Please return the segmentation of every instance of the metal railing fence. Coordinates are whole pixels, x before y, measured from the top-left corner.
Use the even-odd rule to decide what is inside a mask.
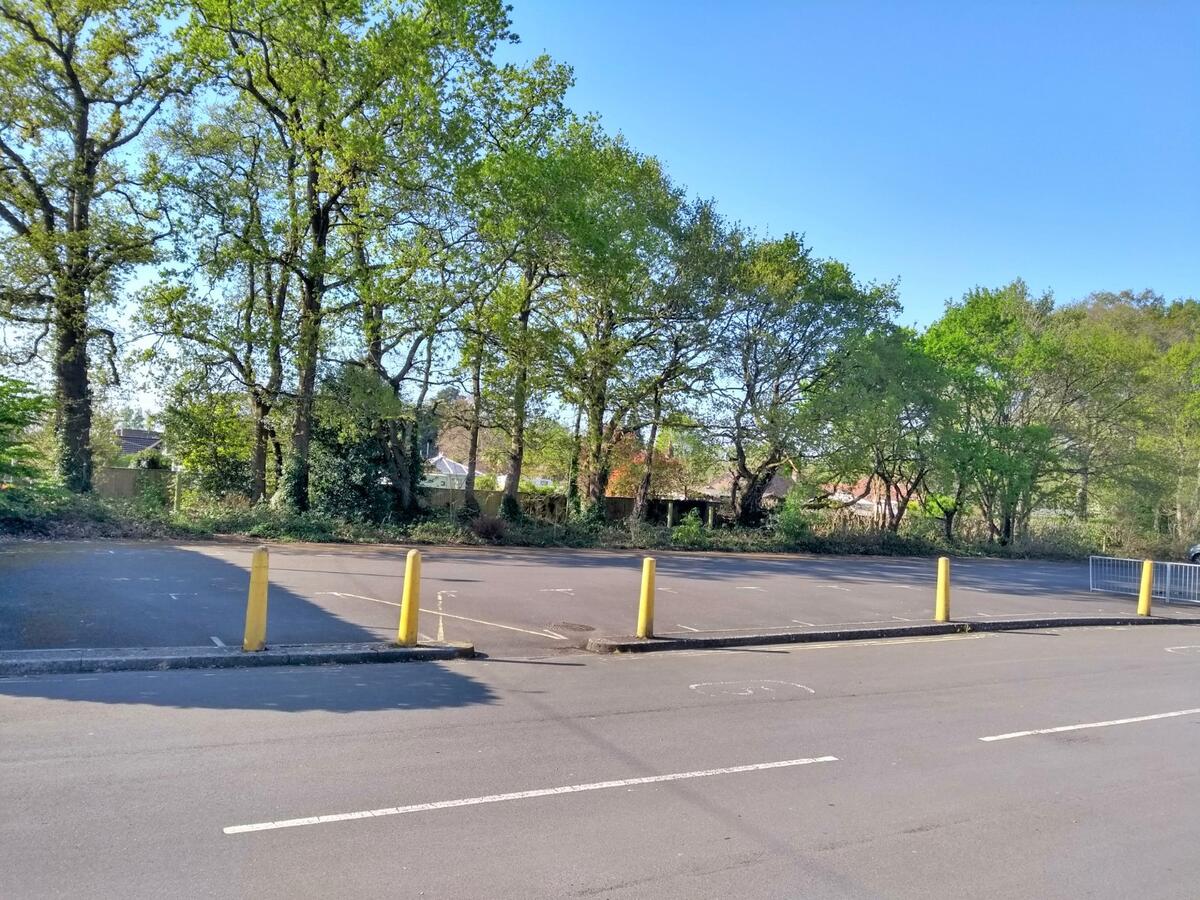
[[[1152,588],[1152,598],[1168,603],[1200,603],[1200,565],[1174,562],[1164,562],[1154,561]],[[1089,586],[1091,591],[1137,596],[1139,592],[1143,560],[1111,557],[1091,556],[1089,560]]]

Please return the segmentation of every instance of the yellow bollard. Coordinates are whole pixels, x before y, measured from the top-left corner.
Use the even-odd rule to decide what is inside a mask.
[[[950,560],[946,556],[938,559],[935,616],[935,622],[948,622],[950,609]]]
[[[416,646],[418,639],[418,620],[420,596],[420,584],[421,556],[419,550],[411,549],[407,555],[400,617],[396,643],[407,647]]]
[[[1150,616],[1151,608],[1153,577],[1153,569],[1154,565],[1152,560],[1146,559],[1143,563],[1137,612],[1141,616]]]
[[[654,595],[654,586],[656,566],[655,558],[646,557],[643,563],[643,569],[637,631],[637,638],[648,638],[653,637]]]
[[[268,588],[268,549],[260,546],[253,552],[243,645],[243,651],[254,652],[263,650],[265,645],[267,622]]]

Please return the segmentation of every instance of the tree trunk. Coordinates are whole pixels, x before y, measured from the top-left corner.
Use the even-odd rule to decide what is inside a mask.
[[[649,498],[652,481],[659,416],[661,411],[661,404],[660,395],[656,391],[653,403],[653,416],[650,428],[647,445],[644,472],[636,492],[633,510],[631,518],[635,521],[643,522],[647,520]]]
[[[476,350],[472,360],[472,412],[469,430],[469,439],[467,459],[467,472],[465,478],[465,488],[464,507],[469,516],[476,517],[480,514],[480,507],[475,491],[482,399],[481,371],[482,367],[482,344]]]
[[[566,493],[567,508],[569,512],[579,512],[579,469],[581,445],[581,429],[583,410],[581,405],[577,410],[573,433],[572,448],[568,466]]]
[[[948,543],[954,542],[954,522],[958,512],[957,508],[943,510],[944,535],[945,539]]]
[[[252,407],[255,419],[253,448],[251,463],[251,479],[250,498],[252,502],[257,503],[263,500],[266,495],[266,480],[269,432],[266,420],[267,412],[261,403],[252,400]]]
[[[58,470],[67,489],[78,494],[91,491],[93,462],[90,441],[92,412],[89,380],[87,347],[88,329],[85,297],[77,288],[69,287],[57,296],[55,321],[56,343],[55,372],[57,409],[56,430],[58,441]]]
[[[738,524],[747,527],[756,527],[761,524],[764,516],[763,507],[763,500],[765,492],[775,474],[778,467],[778,462],[750,476],[745,482],[744,486],[736,496],[734,508],[734,513]]]
[[[514,387],[512,411],[513,415],[509,461],[501,507],[501,514],[507,518],[520,518],[521,512],[518,492],[522,468],[525,443],[524,432],[526,422],[528,393],[528,348],[527,344],[529,320],[531,316],[535,274],[531,267],[527,266],[523,280],[524,292],[522,304],[518,317],[518,330],[517,345],[520,355]]]
[[[310,505],[309,488],[309,460],[312,425],[312,413],[315,388],[320,326],[319,303],[314,285],[306,284],[303,292],[301,318],[297,348],[297,371],[298,379],[286,489],[286,498],[290,506],[301,513],[307,511]]]
[[[1089,517],[1089,500],[1090,472],[1088,463],[1086,459],[1080,472],[1080,484],[1076,499],[1076,516],[1082,522],[1088,521]]]

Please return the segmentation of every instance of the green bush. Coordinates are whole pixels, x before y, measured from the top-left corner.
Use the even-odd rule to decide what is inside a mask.
[[[710,532],[705,529],[697,509],[691,509],[671,532],[671,543],[675,546],[691,549],[698,549],[708,547],[712,544],[709,538]]]
[[[479,543],[478,539],[469,531],[456,522],[440,519],[426,519],[411,526],[407,531],[408,537],[412,542],[434,544],[474,544]]]

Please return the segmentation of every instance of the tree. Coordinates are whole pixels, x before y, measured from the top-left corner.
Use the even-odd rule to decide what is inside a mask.
[[[0,375],[0,512],[13,503],[21,489],[20,480],[34,480],[40,474],[35,464],[36,451],[31,442],[31,431],[51,407],[49,400],[34,392],[31,385]]]
[[[115,4],[92,0],[0,0],[0,195],[0,302],[0,318],[35,330],[29,360],[40,352],[44,338],[52,336],[58,469],[68,490],[88,492],[92,481],[90,347],[100,341],[111,361],[116,352],[115,332],[103,325],[98,314],[133,268],[152,259],[155,245],[172,230],[167,209],[153,203],[156,157],[142,150],[139,139],[167,102],[187,90],[173,42],[162,26],[172,12],[164,2],[141,0]]]
[[[329,295],[352,288],[362,273],[348,229],[358,204],[355,196],[374,178],[386,177],[390,185],[422,180],[429,142],[437,143],[455,125],[442,117],[462,81],[462,70],[473,71],[490,58],[495,43],[508,37],[505,9],[495,0],[429,0],[408,4],[355,0],[337,5],[311,4],[281,6],[271,0],[196,0],[186,39],[192,60],[234,94],[234,103],[271,123],[285,160],[288,209],[300,236],[298,254],[286,262],[298,284],[296,367],[292,431],[282,499],[299,510],[307,509],[312,412],[325,319],[359,306],[353,295],[331,309]]]
[[[964,466],[963,478],[971,484],[993,540],[1009,544],[1043,498],[1042,491],[1051,486],[1057,457],[1053,431],[1065,407],[1061,393],[1042,377],[1061,350],[1047,330],[1053,298],[1031,296],[1025,283],[1019,280],[999,289],[975,288],[958,304],[949,305],[942,318],[931,326],[925,338],[927,350],[946,370],[957,407],[956,439],[948,452],[955,466]]]
[[[275,485],[282,480],[283,448],[273,414],[279,402],[296,329],[292,300],[292,263],[298,257],[300,235],[295,218],[288,214],[287,163],[269,127],[242,112],[218,111],[213,120],[195,123],[185,116],[160,133],[171,154],[169,189],[193,226],[177,239],[177,255],[186,262],[142,294],[141,317],[151,332],[172,340],[183,352],[151,352],[146,356],[163,366],[182,365],[185,377],[203,382],[221,377],[244,391],[254,420],[253,442],[246,491],[255,503],[268,497],[268,453],[273,448]]]
[[[897,308],[894,285],[859,285],[845,265],[835,260],[816,260],[800,238],[791,234],[783,239],[750,244],[743,249],[740,271],[721,334],[708,392],[711,399],[709,413],[714,435],[732,449],[733,483],[731,501],[738,523],[751,526],[762,521],[762,495],[782,464],[806,450],[815,439],[804,406],[844,359],[855,338],[885,323]]]
[[[854,483],[867,478],[874,488],[876,527],[897,533],[912,499],[922,487],[935,459],[943,405],[944,375],[937,363],[925,354],[918,335],[910,329],[895,329],[867,335],[849,351],[846,363],[838,368],[825,390],[815,398],[812,411],[824,436],[822,460],[832,484]]]

